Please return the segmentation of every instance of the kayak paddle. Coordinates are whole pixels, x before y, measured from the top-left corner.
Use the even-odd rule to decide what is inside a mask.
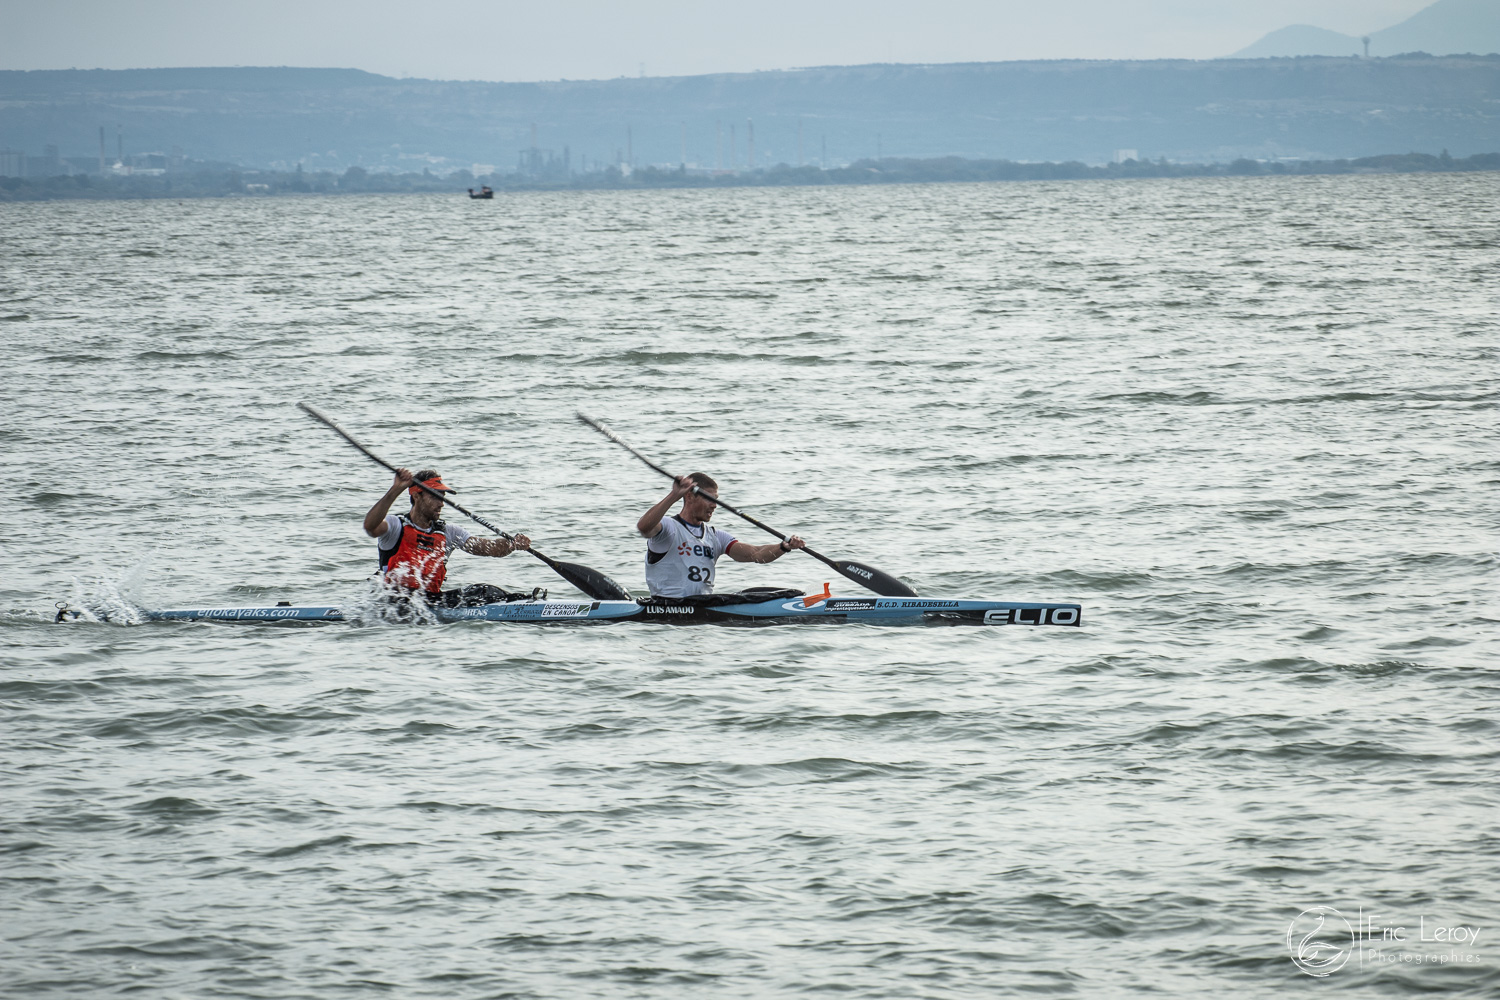
[[[849,559],[833,560],[805,546],[802,551],[824,563],[845,577],[882,596],[907,597],[919,596],[912,588],[898,579],[876,568]],[[650,468],[675,482],[677,477],[651,461],[620,438],[601,422],[579,412],[578,419],[630,453]],[[727,510],[779,539],[785,540],[788,536],[695,486],[692,492]]]
[[[634,600],[629,592],[605,574],[579,564],[564,562],[552,559],[533,548],[527,550],[565,580],[595,600]],[[298,402],[299,408],[334,431],[370,459],[395,474],[397,467],[382,459],[352,436],[329,417],[310,405]],[[497,535],[509,541],[514,537],[452,500],[441,492],[414,481],[413,485],[434,496]]]

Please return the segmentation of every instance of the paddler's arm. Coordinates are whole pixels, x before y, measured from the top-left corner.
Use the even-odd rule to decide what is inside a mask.
[[[465,551],[478,556],[504,557],[517,550],[528,550],[530,546],[530,538],[522,534],[516,534],[511,541],[501,538],[486,538],[470,537],[462,546]]]
[[[370,509],[363,521],[363,528],[369,536],[377,538],[384,534],[385,520],[391,506],[402,493],[411,487],[414,480],[413,474],[407,468],[399,468],[396,473],[392,486]]]
[[[673,488],[665,497],[647,511],[637,522],[637,530],[643,537],[652,538],[659,532],[662,519],[673,504],[692,491],[695,485],[689,477],[684,476],[677,479]]]
[[[733,560],[742,562],[771,563],[793,549],[805,548],[805,542],[798,535],[791,535],[784,542],[770,543],[763,545],[750,545],[736,539],[727,549],[726,554]]]

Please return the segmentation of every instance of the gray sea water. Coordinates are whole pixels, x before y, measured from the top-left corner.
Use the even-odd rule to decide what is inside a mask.
[[[13,489],[0,578],[0,994],[21,997],[836,997],[1458,995],[1500,994],[1500,634],[1496,625],[1499,174],[624,193],[53,204],[0,205],[0,453]],[[583,408],[672,469],[711,471],[728,499],[820,548],[895,572],[925,595],[1081,602],[1083,628],[377,626],[51,623],[55,600],[141,607],[356,600],[375,561],[359,519],[390,477],[295,409],[298,399],[323,407],[395,462],[438,467],[465,504],[554,554],[642,584],[642,547],[632,525],[666,483],[572,419]],[[454,556],[450,579],[573,593],[534,559]],[[792,555],[770,566],[724,565],[720,585],[819,588],[830,573]],[[1321,953],[1292,962],[1301,935],[1338,916],[1353,930]]]

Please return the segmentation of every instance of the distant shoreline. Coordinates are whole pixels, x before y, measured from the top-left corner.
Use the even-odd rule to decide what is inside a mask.
[[[1301,176],[1479,172],[1500,170],[1500,152],[1453,158],[1444,151],[1439,155],[1413,153],[1333,160],[1264,161],[1240,159],[1227,163],[1176,163],[1133,159],[1096,167],[1079,162],[1023,162],[958,158],[861,160],[841,168],[777,166],[757,171],[708,171],[651,167],[627,171],[616,168],[562,178],[511,174],[474,177],[463,171],[451,175],[369,173],[354,167],[342,174],[230,169],[201,169],[149,176],[112,176],[78,175],[41,178],[0,177],[0,202],[71,200],[149,200],[330,194],[336,195],[446,193],[464,197],[467,189],[487,185],[498,194],[527,191],[646,190],[756,187],[808,187],[892,184],[1207,177]]]

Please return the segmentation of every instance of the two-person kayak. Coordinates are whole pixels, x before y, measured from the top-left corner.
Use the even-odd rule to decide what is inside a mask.
[[[464,607],[424,607],[418,617],[435,622],[477,621],[544,624],[634,622],[676,625],[707,624],[760,625],[811,622],[833,623],[1081,626],[1081,607],[1071,604],[909,597],[837,597],[826,593],[807,597],[796,591],[763,589],[715,596],[709,601],[644,599],[636,601],[531,599]],[[284,603],[269,606],[175,608],[137,611],[130,616],[137,621],[194,621],[284,623],[345,622],[380,616],[367,610],[347,609],[338,605],[295,605]],[[81,612],[62,607],[57,617],[60,622],[83,616]]]

